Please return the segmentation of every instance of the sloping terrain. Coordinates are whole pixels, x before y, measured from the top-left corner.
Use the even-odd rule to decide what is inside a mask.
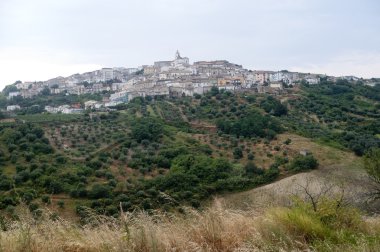
[[[350,152],[341,150],[314,142],[307,138],[292,134],[282,134],[278,137],[280,141],[288,138],[293,141],[287,147],[295,152],[304,149],[310,150],[319,161],[319,165],[318,169],[307,172],[291,175],[270,184],[244,192],[228,194],[221,196],[227,206],[236,209],[244,209],[253,207],[258,209],[269,206],[282,206],[290,204],[292,196],[299,196],[309,200],[305,190],[316,198],[320,196],[325,197],[330,197],[343,195],[346,201],[352,203],[358,207],[370,211],[375,209],[374,205],[368,205],[368,186],[371,182],[363,168],[363,164],[361,158],[356,156]]]
[[[328,191],[323,194],[341,191],[354,202],[365,197],[361,196],[367,183],[362,172],[360,157],[369,149],[380,145],[378,122],[379,96],[373,94],[377,89],[349,83],[323,83],[317,86],[302,86],[298,91],[292,90],[278,97],[263,94],[235,93],[215,88],[202,96],[186,97],[139,97],[108,112],[88,111],[82,115],[42,114],[19,114],[11,121],[0,124],[0,173],[0,209],[4,210],[5,215],[12,216],[17,206],[24,202],[36,214],[41,207],[49,207],[52,211],[69,216],[75,214],[82,220],[86,219],[86,209],[90,208],[100,214],[117,217],[123,211],[153,211],[157,209],[182,212],[184,205],[202,209],[213,195],[225,195],[226,201],[235,206],[244,205],[250,202],[259,205],[277,202],[289,202],[289,197],[307,185],[307,190]],[[250,192],[242,192],[274,181],[279,181]],[[318,168],[310,173],[300,173]],[[333,181],[337,186],[330,188]]]

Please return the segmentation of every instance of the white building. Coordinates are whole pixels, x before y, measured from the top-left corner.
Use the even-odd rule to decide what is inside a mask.
[[[185,68],[189,67],[189,58],[185,57],[181,57],[179,51],[177,50],[176,52],[174,61],[172,61],[171,66],[173,68],[182,69],[180,68]]]
[[[144,74],[145,75],[151,75],[155,74],[156,69],[155,68],[154,66],[149,65],[145,65],[143,66]]]
[[[62,105],[58,107],[46,106],[45,105],[45,110],[50,113],[58,113],[60,112],[64,114],[75,114],[82,113],[83,111],[83,109],[77,108],[72,108],[68,105]]]
[[[83,109],[73,108],[64,108],[62,111],[63,114],[79,114],[83,112]]]
[[[283,84],[280,82],[272,82],[274,83],[270,83],[270,88],[277,89],[283,89]]]
[[[122,92],[118,92],[110,95],[110,101],[112,102],[116,102],[127,103],[129,101],[128,96],[128,92],[126,91],[120,91]]]
[[[127,68],[126,71],[128,74],[132,74],[137,72],[140,70],[137,68]]]
[[[320,78],[318,76],[314,75],[309,75],[307,76],[303,79],[311,85],[315,85],[320,83]]]
[[[344,80],[352,81],[356,81],[360,80],[360,78],[355,76],[341,76],[340,78]]]
[[[169,69],[172,63],[172,61],[156,61],[158,62],[154,62],[154,66],[156,70],[156,72],[162,72],[164,68],[165,69]]]
[[[172,61],[165,61],[155,62],[154,68],[158,72],[158,76],[160,80],[171,79],[180,78],[178,77],[192,75],[196,73],[196,71],[195,67],[191,66],[189,63],[189,58],[185,57],[181,57],[179,51],[177,51],[175,55],[175,59]]]
[[[190,76],[194,74],[194,72],[192,69],[188,68],[189,69],[176,69],[170,70],[166,72],[163,72],[159,74],[159,79],[161,80],[170,79],[174,79],[179,78],[185,76]]]
[[[108,107],[113,107],[123,103],[124,102],[116,101],[112,101],[105,103],[105,105],[103,106]]]
[[[256,82],[262,84],[267,83],[265,82],[270,82],[270,79],[271,75],[275,72],[271,71],[254,71],[254,73],[255,77],[254,77]]]
[[[92,100],[91,100],[84,102],[84,105],[86,110],[89,109],[97,109],[101,108],[103,104],[100,102]]]
[[[59,108],[50,106],[45,106],[45,108],[44,108],[47,112],[52,113],[58,113],[60,111]]]
[[[14,86],[18,87],[16,88],[20,90],[23,89],[28,89],[32,84],[33,86],[34,82],[29,82],[31,81],[27,82],[19,83]]]
[[[112,68],[102,68],[101,70],[102,76],[102,80],[105,81],[106,81],[114,79],[114,72]]]
[[[14,111],[19,110],[22,108],[18,105],[9,105],[11,106],[7,106],[7,111]]]
[[[252,72],[248,72],[245,76],[246,82],[250,84],[255,83],[256,79],[255,78],[255,74]]]
[[[18,96],[21,96],[21,93],[18,91],[14,91],[16,92],[10,92],[8,95],[8,99],[11,99]]]
[[[271,74],[269,78],[270,82],[283,82],[287,84],[291,84],[299,79],[298,73],[285,71],[279,71]]]

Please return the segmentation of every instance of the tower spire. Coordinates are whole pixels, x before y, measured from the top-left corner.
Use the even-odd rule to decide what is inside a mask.
[[[178,48],[175,55],[175,59],[181,59],[181,58]]]

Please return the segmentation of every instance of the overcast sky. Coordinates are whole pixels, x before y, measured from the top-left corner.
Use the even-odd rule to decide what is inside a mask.
[[[0,88],[17,80],[26,81],[45,80],[58,76],[64,76],[113,66],[135,67],[145,64],[152,64],[155,60],[172,60],[177,49],[191,61],[225,59],[253,70],[280,70],[285,69],[298,71],[322,73],[333,75],[355,75],[361,77],[380,77],[380,0],[193,0],[0,0]]]

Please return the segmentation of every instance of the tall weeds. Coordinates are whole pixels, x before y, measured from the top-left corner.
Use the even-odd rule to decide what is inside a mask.
[[[185,214],[177,215],[158,212],[148,214],[144,212],[136,213],[123,213],[119,219],[93,216],[89,224],[81,226],[59,218],[51,219],[48,211],[43,212],[42,216],[37,218],[26,211],[18,213],[20,219],[6,222],[6,231],[0,232],[0,251],[28,251],[32,252],[43,251],[65,251],[69,252],[96,251],[282,251],[303,251],[307,250],[326,251],[380,251],[380,222],[378,218],[363,218],[356,209],[345,207],[337,207],[332,201],[324,200],[317,212],[308,203],[298,202],[289,208],[275,208],[267,209],[264,214],[256,212],[252,210],[238,211],[227,209],[219,201],[212,207],[201,212],[186,208]]]

